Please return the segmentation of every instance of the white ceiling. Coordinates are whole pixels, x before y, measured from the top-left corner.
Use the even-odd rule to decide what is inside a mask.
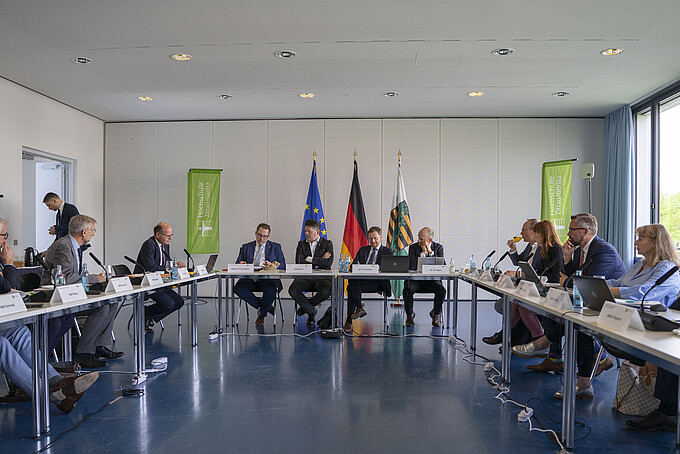
[[[265,0],[0,0],[0,76],[107,121],[287,118],[510,116],[602,116],[680,77],[680,1],[676,0]],[[602,57],[599,52],[612,46],[626,49],[617,57]],[[289,61],[273,56],[276,50],[294,50],[298,55]],[[191,62],[174,62],[168,55],[180,52],[192,54]],[[515,48],[515,53],[506,57],[493,56],[491,50],[502,47]],[[69,58],[83,56],[94,60],[90,65],[76,65]],[[485,91],[483,98],[467,97],[469,91]],[[572,93],[563,99],[550,95],[557,90]],[[314,99],[299,99],[300,92],[315,92]],[[392,99],[380,95],[386,90],[401,93]],[[234,97],[226,102],[216,97],[225,92]],[[136,100],[141,95],[154,97],[152,103]]]

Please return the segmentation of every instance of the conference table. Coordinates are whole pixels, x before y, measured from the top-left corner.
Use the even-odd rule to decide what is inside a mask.
[[[33,419],[33,436],[37,438],[50,432],[48,367],[48,358],[47,335],[49,319],[68,314],[75,314],[109,304],[123,303],[128,300],[133,300],[133,313],[134,327],[133,332],[135,351],[135,373],[139,377],[146,369],[144,333],[144,302],[148,296],[156,292],[165,291],[176,286],[190,285],[191,291],[190,315],[191,319],[191,345],[196,346],[198,342],[197,331],[197,283],[218,277],[214,272],[204,275],[197,275],[152,286],[135,286],[131,289],[91,296],[73,302],[48,305],[38,308],[31,308],[26,311],[0,316],[0,325],[3,329],[23,325],[29,325],[31,333],[32,359],[31,359],[33,395],[32,403]],[[220,324],[222,318],[219,313]]]
[[[668,332],[642,331],[630,328],[624,331],[611,328],[597,323],[597,316],[584,315],[582,310],[566,310],[547,305],[547,297],[521,295],[516,288],[504,288],[490,278],[459,273],[457,277],[471,284],[472,288],[471,323],[471,332],[470,345],[474,349],[476,338],[477,289],[480,288],[503,298],[503,333],[501,371],[501,379],[506,383],[510,384],[510,367],[511,355],[510,336],[511,302],[517,303],[535,312],[560,322],[564,325],[565,339],[563,356],[564,360],[564,387],[562,419],[562,441],[567,449],[572,449],[574,444],[575,397],[576,375],[576,332],[581,331],[644,360],[651,362],[675,374],[680,375],[680,337]],[[673,319],[680,319],[680,311],[669,310],[666,316]],[[680,444],[680,409],[676,431],[676,444]],[[680,403],[680,383],[679,385],[679,405]]]

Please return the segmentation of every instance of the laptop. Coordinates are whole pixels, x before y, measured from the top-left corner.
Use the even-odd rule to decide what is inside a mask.
[[[444,257],[418,257],[417,271],[418,273],[422,273],[422,269],[423,265],[444,265],[445,261]]]
[[[617,302],[612,293],[605,279],[586,276],[572,276],[575,284],[578,289],[584,304],[583,315],[595,315],[599,313],[606,301]]]
[[[380,272],[393,273],[407,273],[409,266],[409,256],[382,256],[380,266]]]
[[[545,285],[542,283],[540,278],[531,264],[527,262],[521,262],[521,261],[517,263],[524,274],[524,280],[535,283],[538,291],[541,296],[546,296],[549,290],[550,285]]]
[[[212,272],[218,256],[218,254],[211,254],[209,258],[206,265],[206,269],[208,272]]]

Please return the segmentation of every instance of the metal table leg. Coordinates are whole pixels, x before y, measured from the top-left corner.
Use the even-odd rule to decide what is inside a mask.
[[[443,328],[445,329],[450,328],[451,324],[450,325],[451,303],[451,279],[447,279],[446,294],[446,317],[443,317]]]
[[[502,300],[503,309],[502,320],[502,355],[501,374],[501,378],[506,384],[510,384],[510,372],[511,350],[511,299],[507,295],[503,295]]]
[[[680,380],[678,380],[678,405],[676,417],[676,445],[680,445]]]
[[[470,347],[473,352],[476,351],[476,341],[477,319],[477,285],[473,282],[471,286],[471,316]]]
[[[41,401],[41,406],[42,434],[46,434],[50,433],[49,396],[50,398],[48,376],[48,361],[49,353],[47,348],[48,330],[48,320],[47,315],[43,314],[38,317],[40,356],[40,377],[39,394]]]
[[[63,350],[62,361],[72,361],[72,331],[70,328],[64,335],[62,341]]]
[[[228,293],[229,301],[231,309],[231,326],[234,327],[235,325],[235,297],[234,292],[235,278],[233,277],[229,277],[229,286]]]
[[[564,370],[563,406],[562,425],[562,441],[567,449],[572,449],[574,444],[575,394],[576,356],[576,333],[572,321],[565,320]]]
[[[39,438],[42,430],[42,413],[41,408],[42,402],[40,388],[41,383],[40,376],[41,369],[40,366],[40,356],[39,333],[40,329],[37,317],[31,326],[31,349],[32,371],[32,387],[33,391],[32,400],[33,432],[33,438]]]
[[[144,320],[144,307],[145,293],[141,292],[134,297],[135,299],[133,306],[133,321],[134,331],[133,336],[135,348],[135,356],[136,372],[138,376],[144,372],[146,363],[145,358]]]
[[[223,322],[222,318],[223,310],[223,296],[222,279],[219,275],[217,279],[218,293],[218,300],[217,304],[218,314],[218,330],[220,333],[223,332]]]
[[[456,275],[453,279],[453,304],[451,318],[451,324],[452,334],[455,335],[457,334],[457,326],[458,304],[459,280]]]
[[[197,308],[197,296],[198,292],[197,287],[197,283],[194,279],[191,284],[191,306],[190,310],[191,316],[191,329],[192,347],[197,346],[198,342],[198,331]]]

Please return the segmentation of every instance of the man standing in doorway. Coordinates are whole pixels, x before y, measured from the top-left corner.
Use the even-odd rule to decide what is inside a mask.
[[[43,199],[43,203],[51,210],[56,212],[56,220],[54,225],[50,227],[48,233],[56,236],[55,240],[63,237],[68,234],[68,228],[70,220],[74,216],[79,215],[79,211],[75,205],[64,202],[55,192],[48,192]]]

